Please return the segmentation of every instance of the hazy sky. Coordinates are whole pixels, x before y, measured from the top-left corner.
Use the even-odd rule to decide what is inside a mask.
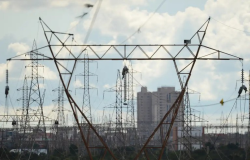
[[[103,0],[87,44],[119,44],[140,28],[140,32],[137,33],[125,42],[127,44],[182,44],[184,39],[189,39],[197,30],[210,16],[211,19],[204,42],[205,45],[244,58],[244,63],[245,77],[247,80],[249,67],[250,33],[250,2],[245,0],[166,0],[158,10],[157,9],[163,0],[129,0],[125,1],[109,0]],[[6,59],[27,51],[31,49],[33,41],[35,38],[38,48],[47,44],[40,24],[38,20],[40,16],[50,27],[54,31],[74,33],[75,40],[78,44],[82,44],[94,14],[97,7],[97,1],[71,0],[48,0],[4,1],[0,0],[0,18],[1,22],[0,41],[0,52],[1,56],[0,63],[0,87],[2,94],[0,101],[1,109],[3,112],[5,103],[4,93],[5,81]],[[188,87],[201,93],[201,99],[198,103],[198,96],[192,95],[191,105],[196,106],[218,103],[221,99],[228,100],[236,97],[240,83],[236,86],[236,81],[240,79],[242,65],[240,61],[201,61],[196,64]],[[99,61],[97,69],[97,63],[90,64],[90,71],[98,75],[98,82],[95,77],[90,78],[90,84],[98,88],[98,96],[95,90],[91,91],[91,96],[92,112],[96,114],[100,119],[103,112],[103,107],[115,101],[115,96],[106,92],[103,100],[103,91],[107,88],[115,85],[117,70],[122,68],[124,63],[129,62],[103,62]],[[151,91],[157,90],[157,87],[166,86],[174,86],[180,89],[172,61],[132,61],[135,71],[141,72],[134,76],[140,84],[147,87]],[[45,65],[44,69],[39,73],[45,77],[44,84],[41,80],[42,93],[46,88],[45,103],[45,115],[52,114],[51,111],[55,106],[51,99],[56,99],[57,95],[52,90],[57,87],[59,82],[58,75],[53,63],[42,61],[41,64]],[[29,75],[30,71],[25,66],[29,62],[22,62],[12,61],[8,63],[10,87],[10,96],[13,103],[13,107],[16,109],[21,107],[21,103],[15,100],[21,97],[21,92],[15,91],[22,86],[24,75]],[[227,116],[235,100],[230,103],[226,103],[224,106],[216,105],[208,107],[200,107],[194,108],[205,112],[205,118],[212,122],[217,121],[223,111],[224,116]],[[74,88],[82,85],[82,79],[78,78],[72,81],[71,92],[81,107],[82,99],[81,101],[82,93],[80,89],[75,92]],[[244,100],[239,100],[236,107],[232,110],[234,115],[243,111],[248,112],[248,107]],[[82,68],[83,64],[78,63],[78,68],[75,73],[83,72]],[[94,8],[87,8],[83,6],[87,3],[94,4]],[[81,19],[75,18],[85,12],[89,13]],[[137,84],[136,92],[140,90],[140,85]],[[67,112],[70,121],[72,112]],[[14,110],[10,105],[9,110]]]

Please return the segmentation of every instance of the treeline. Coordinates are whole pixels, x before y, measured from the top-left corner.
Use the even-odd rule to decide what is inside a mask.
[[[69,147],[68,151],[61,149],[54,149],[49,155],[42,153],[38,155],[34,153],[24,152],[20,155],[19,153],[14,153],[9,150],[5,148],[0,148],[0,160],[58,160],[86,160],[90,158],[85,154],[79,153],[79,150],[77,146],[72,143]],[[207,141],[204,148],[195,150],[190,153],[193,160],[220,160],[224,159],[231,160],[246,160],[246,154],[245,149],[241,148],[236,144],[230,143],[226,145],[221,145],[215,148],[214,145]],[[116,157],[119,157],[119,159],[132,160],[138,152],[138,148],[136,149],[133,147],[121,147],[123,148],[116,149],[112,151]],[[162,160],[179,160],[179,157],[184,157],[183,159],[190,159],[188,154],[185,158],[185,151],[171,151],[166,149],[163,154]],[[99,159],[108,160],[112,159],[108,152],[103,149],[95,149],[94,152],[92,151],[93,159],[95,160]],[[159,149],[148,149],[142,153],[149,158],[147,159],[155,159],[159,155],[160,151]],[[248,148],[248,155],[247,160],[250,160],[250,148]],[[145,159],[144,157],[139,159]]]

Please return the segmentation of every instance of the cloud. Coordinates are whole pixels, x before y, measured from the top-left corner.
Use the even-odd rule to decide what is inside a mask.
[[[140,9],[141,6],[148,5],[144,0],[136,1],[126,1],[104,0],[93,28],[92,35],[89,39],[91,43],[104,42],[110,44],[119,44],[133,33],[137,32],[125,42],[128,44],[172,44],[183,43],[183,40],[190,38],[205,21],[211,16],[212,18],[210,22],[204,42],[205,45],[242,57],[249,62],[249,55],[250,45],[247,44],[250,40],[250,34],[238,30],[244,30],[250,33],[250,25],[249,2],[242,0],[238,1],[232,0],[208,0],[205,5],[204,9],[189,7],[184,10],[171,16],[167,11],[155,14],[143,27],[139,28],[153,13],[145,9]],[[222,62],[216,61],[204,61],[196,64],[189,85],[190,88],[200,92],[202,101],[212,102],[216,102],[222,98],[229,96],[229,92],[234,91],[235,80],[240,78],[241,63],[233,61]],[[154,86],[168,85],[173,82],[178,82],[176,76],[175,69],[168,64],[173,62],[159,61],[136,61],[133,64],[135,70],[143,73],[143,80],[138,80],[142,85],[149,86]],[[0,10],[22,10],[42,8],[78,7],[82,7],[85,1],[50,1],[47,0],[43,1],[8,1],[0,2]],[[69,24],[69,28],[74,31],[75,38],[78,43],[82,43],[84,35],[90,24],[94,15],[93,9],[84,20],[79,22],[74,20]],[[18,53],[22,53],[28,49],[26,44],[18,43],[12,43],[8,48]],[[46,73],[47,78],[54,77],[55,79],[57,75],[49,72],[48,67]],[[1,71],[0,76],[4,77],[5,64],[0,64]],[[78,80],[74,83],[74,87],[81,87],[84,85]],[[147,53],[152,54],[154,48],[148,46]],[[168,50],[172,53],[176,53],[176,49],[168,47]],[[249,68],[250,64],[244,63],[244,68]],[[103,88],[110,88],[108,82]],[[163,52],[160,52],[159,57],[163,56]],[[136,51],[137,56],[140,54]],[[181,64],[180,68],[185,64]]]
[[[65,7],[73,3],[76,3],[77,1],[70,3],[70,1],[66,0],[60,0],[62,1],[56,0],[46,0],[42,1],[36,0],[28,0],[24,1],[6,1],[0,2],[0,10],[10,10],[19,11],[27,9],[33,9],[49,7]]]
[[[97,5],[97,0],[42,0],[44,1],[36,0],[28,0],[24,1],[4,1],[0,2],[0,10],[11,10],[18,11],[28,9],[46,8],[56,8],[75,7],[73,8],[79,7],[83,8],[84,6],[84,4],[91,3],[89,4]],[[136,1],[132,0],[128,0],[124,2],[118,2],[114,0],[109,1],[114,5],[116,5],[123,6],[124,4],[128,5],[128,4],[132,6],[137,5],[143,5],[147,4],[145,0],[138,0]]]
[[[24,64],[28,64],[28,62],[23,62],[13,61],[10,63],[0,63],[0,82],[4,81],[6,77],[6,71],[8,68],[9,76],[10,77],[12,78],[10,79],[14,79],[19,78],[20,74],[22,74],[22,70],[19,68],[23,67],[24,69]],[[16,55],[27,52],[30,49],[28,45],[24,43],[10,43],[12,44],[8,45],[8,49],[13,51],[16,52]],[[26,56],[24,55],[21,57],[23,58]],[[18,71],[17,69],[18,67]]]
[[[65,7],[69,5],[69,1],[61,0],[53,0],[52,2],[51,0],[50,6],[55,7]]]
[[[0,10],[7,10],[5,9],[9,8],[10,2],[8,1],[4,1],[0,2]]]
[[[12,74],[12,78],[20,78],[14,75],[20,75],[20,73],[23,74],[20,71],[15,68],[24,68],[24,66],[30,66],[31,62],[29,61],[25,61],[22,65],[20,61],[13,61],[7,65],[10,71]],[[12,43],[8,45],[8,49],[13,51],[16,52],[16,55],[19,55],[27,52],[30,51],[30,47],[27,44],[23,43],[15,42],[17,43]],[[56,73],[49,68],[50,67],[45,66],[43,67],[39,67],[38,72],[38,74],[48,80],[56,80],[58,79]],[[32,71],[30,67],[26,67],[26,69],[24,73],[28,76],[29,74],[30,76]],[[22,58],[29,58],[29,55],[23,55],[19,57]],[[1,66],[0,64],[0,68],[4,67],[3,63]],[[0,71],[0,75],[2,75],[5,73],[1,72]],[[24,72],[24,69],[23,70]],[[15,74],[16,73],[18,74]]]
[[[106,84],[102,87],[105,89],[108,89],[112,87],[110,84]]]
[[[43,77],[48,80],[57,80],[58,79],[57,74],[48,67],[44,66],[43,70],[44,68],[44,72],[42,74]],[[40,72],[42,69],[43,68],[40,68]]]
[[[40,89],[42,89],[46,88],[46,84],[42,83],[40,83],[39,86]]]
[[[164,13],[156,13],[142,28],[125,43],[134,44],[160,44],[183,43],[183,39],[187,39],[191,37],[204,22],[208,19],[209,15],[212,17],[204,40],[204,44],[240,57],[250,57],[247,56],[250,46],[246,43],[250,41],[250,36],[247,34],[231,28],[233,27],[242,30],[250,31],[249,25],[250,17],[249,10],[247,7],[246,1],[220,0],[208,0],[203,10],[193,7],[188,7],[182,12],[178,12],[174,15],[171,15],[166,12]],[[107,42],[112,44],[121,42],[139,29],[139,28],[152,13],[148,11],[130,7],[125,4],[120,5],[115,3],[111,5],[111,1],[105,1],[98,17],[94,27],[96,30],[100,31],[103,36],[109,36],[111,41]],[[237,75],[234,71],[240,67],[240,63],[229,61],[227,67],[224,67],[224,63],[216,61],[203,61],[203,63],[195,66],[198,69],[193,70],[198,74],[192,74],[192,81],[190,84],[193,89],[201,90],[204,100],[216,101],[218,97],[222,97],[226,91],[231,90],[232,84],[235,84],[235,80],[238,79]],[[174,69],[172,71],[167,64],[173,62],[149,61],[145,62],[136,61],[133,68],[143,72],[143,81],[139,81],[145,85],[152,85],[157,78],[168,77],[169,72],[175,72]],[[83,23],[84,29],[87,29],[91,21],[92,15]],[[168,48],[172,54],[176,52],[175,48]],[[220,20],[223,23],[232,27],[226,26],[214,20],[216,19]],[[235,6],[233,13],[231,7],[231,6]],[[229,78],[234,74],[236,78]],[[148,51],[153,50],[149,46]],[[164,56],[161,52],[159,56]],[[169,80],[173,80],[171,76]]]
[[[77,79],[74,83],[75,84],[73,84],[75,88],[83,87],[84,86],[81,81]]]
[[[23,43],[15,42],[17,43],[13,43],[9,44],[8,49],[12,50],[17,53],[15,54],[18,55],[29,51],[30,49],[30,48],[27,44]]]

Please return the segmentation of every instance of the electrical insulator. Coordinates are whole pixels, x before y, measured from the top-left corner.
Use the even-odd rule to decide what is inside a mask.
[[[8,79],[8,70],[6,70],[6,84],[5,91],[6,99],[9,93]]]
[[[242,85],[244,81],[244,72],[242,68],[242,76],[241,74],[242,78]]]
[[[12,123],[13,127],[14,126],[17,124],[15,120],[13,120]]]
[[[8,85],[8,70],[6,70],[6,82]]]

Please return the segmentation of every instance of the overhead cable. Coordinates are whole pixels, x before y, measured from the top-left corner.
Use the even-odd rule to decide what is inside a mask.
[[[160,4],[156,9],[149,17],[140,27],[127,38],[123,41],[120,43],[122,44],[129,40],[129,39],[137,33],[139,33],[142,27],[144,27],[144,26],[154,15],[161,7],[165,2],[167,0],[163,0]]]

